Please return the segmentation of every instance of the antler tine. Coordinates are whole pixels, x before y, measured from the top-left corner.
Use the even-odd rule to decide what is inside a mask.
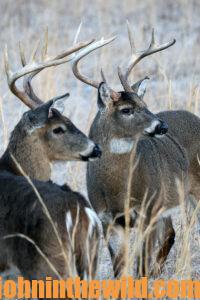
[[[91,44],[95,40],[90,40],[90,41],[79,43],[75,45],[66,51],[59,54],[54,57],[49,58],[44,61],[35,63],[35,59],[38,47],[35,47],[33,53],[32,51],[31,60],[26,64],[25,56],[23,54],[22,46],[20,52],[21,62],[23,67],[19,70],[15,72],[11,72],[8,61],[8,53],[6,48],[5,51],[5,68],[7,76],[8,85],[13,94],[14,94],[31,109],[36,107],[44,102],[35,95],[31,86],[31,81],[33,77],[45,68],[46,68],[63,64],[73,59],[71,54]],[[25,76],[24,81],[24,91],[19,90],[16,85],[16,81],[20,78]]]
[[[123,73],[121,68],[119,66],[118,68],[118,75],[121,83],[123,87],[126,92],[133,92],[133,90],[129,84],[128,81]]]
[[[176,41],[175,39],[166,43],[160,45],[156,45],[155,40],[154,28],[153,30],[152,28],[151,41],[149,47],[145,50],[141,52],[137,52],[134,43],[132,31],[131,31],[129,22],[127,22],[127,27],[129,40],[131,48],[131,51],[132,55],[127,67],[123,73],[121,69],[122,68],[118,68],[118,75],[120,79],[121,83],[125,90],[130,92],[131,91],[131,87],[128,82],[128,78],[132,70],[136,65],[140,61],[145,57],[150,55],[168,48],[173,45]]]
[[[88,45],[94,41],[94,39],[91,40],[83,43],[80,43],[76,44],[81,28],[82,23],[81,22],[76,33],[74,41],[72,47],[66,51],[64,51],[54,57],[48,58],[47,60],[46,55],[47,57],[48,41],[48,26],[46,29],[44,37],[44,45],[42,51],[42,58],[44,61],[46,57],[46,61],[46,62],[56,60],[62,59],[70,55]],[[31,81],[37,74],[43,70],[43,68],[41,69],[36,71],[32,73],[24,78],[24,84],[23,82],[24,88],[29,95],[34,98],[36,102],[40,101],[40,100],[35,94],[31,86]],[[74,58],[73,57],[73,56],[66,60],[68,61]]]
[[[153,27],[152,29],[151,36],[151,40],[149,48],[150,48],[154,47],[155,43],[155,32]]]
[[[160,45],[156,45],[155,40],[154,28],[153,30],[152,28],[151,41],[149,47],[145,50],[139,53],[136,52],[135,48],[131,31],[129,23],[127,24],[128,30],[128,34],[132,52],[132,57],[124,75],[124,76],[127,81],[130,74],[130,73],[137,63],[145,57],[155,53],[166,49],[175,44],[176,40],[174,39],[166,43]]]
[[[101,67],[101,77],[103,81],[103,82],[107,83],[107,82],[103,69]]]
[[[21,42],[19,42],[19,49],[20,55],[21,63],[23,67],[26,65],[26,60],[24,50],[22,46]]]
[[[130,45],[131,49],[131,53],[133,54],[136,50],[134,42],[133,34],[131,30],[129,21],[127,19],[127,28],[129,40]]]
[[[5,69],[7,77],[7,82],[10,89],[13,93],[14,94],[21,99],[24,99],[22,100],[28,107],[32,108],[36,107],[35,103],[22,91],[18,90],[15,85],[14,83],[13,85],[13,79],[14,79],[17,72],[15,73],[12,72],[9,65],[8,55],[7,44],[5,47],[4,57]],[[22,59],[23,61],[23,58]]]
[[[117,36],[115,36],[108,39],[101,38],[103,39],[100,40],[92,43],[92,44],[85,48],[81,51],[76,54],[74,59],[73,60],[72,65],[72,69],[75,76],[77,78],[81,81],[87,84],[96,88],[98,88],[100,83],[100,82],[90,79],[80,73],[78,66],[78,64],[82,58],[86,56],[90,53],[97,49],[106,45],[112,42],[116,37]]]
[[[82,20],[79,25],[76,33],[74,38],[73,45],[75,45],[77,43],[78,39],[81,29],[82,25]]]
[[[38,39],[35,45],[35,47],[34,47],[30,57],[29,63],[30,63],[34,62],[37,54],[40,42],[40,39]]]
[[[10,71],[11,73],[8,59],[8,51],[7,44],[5,45],[4,56],[4,61],[5,69],[7,77],[8,79],[10,75],[10,73],[9,75]]]
[[[25,93],[35,102],[39,105],[43,104],[42,103],[41,100],[37,97],[33,90],[31,85],[31,81],[34,75],[34,73],[29,74],[24,76],[23,85]],[[24,50],[21,43],[19,41],[19,48],[21,63],[23,67],[25,67],[27,63],[26,60]],[[35,73],[37,73],[40,71],[36,71]]]
[[[40,99],[37,97],[32,88],[31,83],[32,79],[40,72],[44,69],[42,69],[28,75],[24,77],[23,85],[26,92],[32,99],[38,103],[40,103]],[[45,60],[46,56],[47,58],[48,44],[48,28],[47,26],[45,31],[44,38],[44,42],[42,50],[42,60]],[[61,52],[60,54],[53,58],[49,58],[49,60],[52,59],[61,59],[73,53],[74,51],[74,47],[73,47],[67,51]],[[74,39],[73,46],[76,46],[77,41],[79,36],[82,24],[82,22],[81,22],[78,28]],[[87,45],[87,43],[86,41],[86,45],[85,43],[80,43],[80,48],[81,50],[82,46]],[[92,40],[91,40],[92,43],[94,41]],[[90,43],[90,41],[89,41],[88,43]]]
[[[71,48],[66,51],[64,51],[54,57],[48,58],[45,63],[44,67],[41,68],[24,77],[23,85],[26,92],[36,103],[41,104],[41,100],[38,98],[34,92],[32,87],[31,84],[32,79],[45,68],[47,67],[59,65],[69,61],[73,59],[73,57],[70,57],[66,60],[65,58],[77,51],[90,44],[95,40],[93,38],[92,40],[82,43],[80,43]],[[47,63],[48,65],[48,66],[46,65]],[[52,65],[51,63],[52,60]]]
[[[31,85],[31,81],[34,75],[34,73],[32,73],[24,76],[23,85],[25,93],[36,103],[39,105],[43,104],[42,103],[41,101],[34,92]],[[21,59],[22,66],[25,67],[27,63],[26,60],[24,50],[21,43],[19,42],[20,59]],[[39,72],[38,70],[37,74]]]
[[[42,59],[45,59],[47,55],[48,47],[48,28],[47,26],[45,31],[44,38],[44,44],[42,50]]]

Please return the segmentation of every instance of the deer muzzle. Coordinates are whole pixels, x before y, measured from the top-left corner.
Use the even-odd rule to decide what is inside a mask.
[[[167,133],[168,131],[168,124],[165,122],[161,120],[157,119],[158,120],[154,120],[148,128],[145,128],[144,133],[149,136],[152,137],[158,137],[163,135]]]
[[[167,133],[168,131],[168,126],[166,122],[162,121],[160,121],[160,123],[156,126],[155,131],[155,135],[162,135]]]
[[[95,160],[101,157],[102,153],[101,149],[100,148],[97,144],[94,144],[94,146],[89,153],[85,153],[81,154],[81,159],[84,161],[90,161]]]

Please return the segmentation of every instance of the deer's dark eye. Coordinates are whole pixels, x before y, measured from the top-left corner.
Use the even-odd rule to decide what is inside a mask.
[[[62,127],[58,127],[54,129],[53,128],[53,133],[56,134],[61,134],[65,133],[65,131]]]
[[[130,115],[134,113],[132,108],[123,108],[125,109],[121,109],[120,112],[124,115]]]

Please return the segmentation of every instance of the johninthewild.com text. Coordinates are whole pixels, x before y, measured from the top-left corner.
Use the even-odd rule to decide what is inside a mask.
[[[123,277],[117,280],[82,280],[78,277],[58,280],[46,276],[45,280],[27,280],[22,277],[18,277],[16,281],[12,280],[5,280],[4,282],[0,276],[0,300],[4,297],[9,299],[16,298],[28,298],[26,299],[35,298],[80,298],[85,299],[89,298],[98,299],[122,298],[120,299],[135,298],[162,298],[166,297],[173,298],[200,298],[200,281],[184,280],[156,280],[148,284],[148,277],[143,277],[140,279],[135,279],[131,277]]]

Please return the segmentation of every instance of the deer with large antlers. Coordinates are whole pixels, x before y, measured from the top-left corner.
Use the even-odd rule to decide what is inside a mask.
[[[124,237],[126,226],[133,225],[140,216],[140,228],[143,232],[142,253],[138,260],[138,272],[142,275],[149,275],[151,258],[155,244],[160,222],[165,225],[161,247],[157,254],[157,270],[161,268],[174,242],[175,234],[170,216],[170,209],[179,205],[180,197],[186,198],[188,194],[188,162],[185,150],[172,135],[168,134],[168,125],[162,118],[150,111],[143,99],[147,77],[131,85],[128,80],[130,73],[143,58],[155,53],[166,49],[174,44],[176,40],[156,46],[153,30],[150,46],[145,51],[138,53],[135,49],[131,32],[128,26],[128,31],[132,52],[131,59],[125,71],[118,67],[118,75],[124,90],[118,93],[109,87],[102,71],[102,83],[90,79],[80,73],[78,66],[79,61],[89,53],[111,41],[99,41],[88,46],[78,53],[73,60],[73,73],[81,81],[98,89],[98,112],[91,126],[90,137],[102,147],[102,159],[93,163],[88,163],[87,174],[87,183],[89,198],[92,205],[102,221],[105,233],[111,225],[114,233],[120,234],[121,244],[117,251],[113,248],[110,240],[109,247],[116,276],[122,274],[125,263],[126,246]],[[182,195],[180,195],[180,184],[182,188]]]
[[[10,70],[7,49],[5,53],[5,64],[9,88],[20,100],[30,108],[23,116],[12,132],[8,146],[0,161],[0,267],[2,271],[8,265],[17,265],[23,276],[29,279],[40,279],[50,276],[54,278],[59,278],[77,275],[83,277],[95,276],[97,266],[99,238],[98,219],[95,213],[82,195],[73,191],[66,185],[60,186],[50,181],[51,173],[51,162],[58,160],[63,161],[73,160],[84,161],[95,160],[102,154],[97,144],[83,134],[68,118],[63,115],[64,100],[70,95],[66,94],[54,98],[45,103],[34,93],[30,82],[36,74],[48,67],[59,65],[71,60],[75,52],[91,43],[92,41],[83,43],[75,44],[72,48],[54,57],[50,58],[45,54],[40,62],[36,62],[36,50],[34,50],[29,62],[27,63],[21,46],[20,53],[22,68],[14,72]],[[24,89],[20,91],[15,82],[24,76]],[[47,51],[47,42],[44,50]]]

